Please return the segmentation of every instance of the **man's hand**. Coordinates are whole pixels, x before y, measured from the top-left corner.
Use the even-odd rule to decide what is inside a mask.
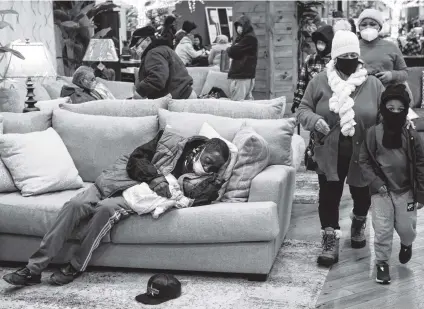
[[[324,119],[320,119],[316,122],[315,126],[315,130],[325,135],[326,135],[330,132],[330,128],[329,126]]]
[[[384,185],[378,189],[378,193],[382,196],[386,195],[388,193],[387,189],[385,185]]]
[[[391,72],[389,71],[385,71],[387,72],[382,72],[375,74],[376,77],[380,79],[380,81],[384,84],[389,83],[393,78],[393,76]]]
[[[171,198],[171,193],[169,189],[169,184],[165,182],[161,182],[153,188],[153,191],[157,193],[160,196],[167,198]]]

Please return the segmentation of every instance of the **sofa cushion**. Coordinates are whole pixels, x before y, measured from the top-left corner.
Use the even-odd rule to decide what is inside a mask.
[[[252,128],[267,141],[270,151],[270,165],[277,164],[292,165],[291,139],[295,128],[295,118],[279,119],[236,119],[206,114],[197,114],[184,112],[178,113],[160,109],[159,112],[159,122],[160,128],[164,128],[166,125],[170,125],[177,133],[185,137],[189,137],[197,134],[205,121],[209,124],[225,139],[232,141],[236,133],[240,130],[242,126],[248,126]]]
[[[67,110],[77,113],[83,114],[111,116],[126,117],[140,117],[157,115],[159,108],[168,109],[168,103],[171,99],[170,95],[161,98],[153,100],[103,100],[99,100],[78,104],[61,104],[61,108]]]
[[[194,207],[179,209],[173,209],[165,213],[158,219],[153,219],[151,215],[145,215],[141,216],[133,215],[117,224],[111,232],[112,243],[130,244],[193,243],[201,244],[208,243],[228,243],[252,241],[271,241],[279,234],[278,214],[276,204],[272,202],[258,202],[256,203],[220,203],[199,207]]]
[[[110,91],[116,99],[127,99],[132,97],[134,84],[130,82],[115,81],[111,81],[100,78],[97,78],[97,81],[103,83]]]
[[[70,97],[62,97],[64,98],[59,98],[50,100],[42,101],[38,101],[35,105],[36,108],[37,106],[40,110],[41,111],[51,111],[56,108],[59,108],[60,104],[72,103]]]
[[[421,107],[422,102],[423,76],[424,67],[409,67],[411,68],[407,68],[408,74],[408,80],[407,80],[410,90],[411,90],[414,102],[413,103],[413,107]]]
[[[109,167],[121,156],[125,154],[129,154],[137,147],[153,139],[158,131],[158,122],[156,116],[138,117],[116,117],[78,114],[61,109],[55,109],[53,112],[53,127],[61,137],[74,161],[76,167],[80,175],[84,181],[94,182],[104,169]]]
[[[23,196],[28,196],[63,190],[77,189],[83,187],[83,182],[61,138],[53,128],[49,128],[44,131],[34,132],[23,134],[4,134],[0,135],[0,152],[1,158],[9,170],[12,176],[16,186],[20,189]]]
[[[222,201],[225,202],[247,202],[249,196],[250,186],[253,179],[263,170],[268,166],[270,155],[269,148],[267,143],[262,136],[257,133],[250,127],[243,127],[236,135],[233,142],[239,150],[237,160],[227,188]]]
[[[52,111],[38,111],[40,112],[20,113],[16,113],[4,112],[0,114],[3,116],[3,134],[16,133],[26,133],[38,131],[43,131],[47,129],[52,126]]]
[[[60,98],[60,96],[63,86],[66,85],[68,86],[72,84],[65,80],[60,78],[57,78],[57,80],[49,81],[44,82],[42,85],[45,88],[51,99],[56,99]]]
[[[19,192],[0,194],[0,233],[24,235],[43,237],[55,221],[57,216],[63,205],[78,193],[88,187],[92,183],[84,183],[84,188],[77,190],[69,190],[28,197],[23,197]],[[87,225],[88,218],[76,230],[70,239],[79,239],[79,236],[84,230]],[[109,233],[101,240],[104,242],[110,242],[110,235]]]
[[[192,87],[196,94],[199,95],[201,94],[203,87],[207,78],[207,76],[210,70],[219,71],[219,68],[215,67],[188,67],[187,70],[189,74],[192,78],[193,79],[193,83]]]
[[[279,100],[269,100],[270,104],[256,104],[255,101],[236,101],[216,99],[203,99],[181,100],[172,100],[169,104],[168,111],[183,112],[187,112],[208,114],[233,118],[271,119],[278,119],[283,117],[285,109],[285,97]]]

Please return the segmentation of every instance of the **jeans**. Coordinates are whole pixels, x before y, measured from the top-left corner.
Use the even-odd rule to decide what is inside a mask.
[[[322,229],[329,227],[336,229],[340,229],[339,222],[339,208],[340,202],[343,192],[344,184],[349,170],[349,166],[353,150],[351,138],[347,138],[341,137],[339,144],[338,164],[337,168],[338,172],[339,181],[327,181],[326,176],[321,174],[318,175],[319,185],[319,215]],[[349,186],[354,205],[353,209],[353,213],[358,216],[366,216],[371,204],[371,200],[368,186],[362,187]]]

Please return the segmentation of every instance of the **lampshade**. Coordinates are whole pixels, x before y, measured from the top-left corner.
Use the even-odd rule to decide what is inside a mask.
[[[119,60],[115,48],[115,46],[112,39],[91,39],[90,41],[83,59],[83,61],[99,62],[103,61],[108,62],[118,62]]]
[[[51,60],[50,54],[42,42],[31,42],[27,39],[26,42],[19,41],[11,44],[11,48],[20,52],[24,56],[24,60],[21,59],[12,55],[9,55],[9,69],[7,70],[6,77],[11,78],[41,77],[52,77],[56,76],[56,72]]]

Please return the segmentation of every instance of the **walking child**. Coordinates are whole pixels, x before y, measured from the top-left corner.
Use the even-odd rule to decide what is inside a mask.
[[[375,251],[377,272],[375,281],[382,284],[390,284],[389,262],[392,250],[393,233],[395,229],[398,234],[401,242],[399,257],[400,263],[405,264],[412,258],[412,244],[416,237],[417,209],[423,208],[424,198],[424,150],[421,138],[415,130],[406,126],[410,98],[404,84],[388,85],[381,97],[380,110],[383,120],[381,124],[371,127],[368,131],[360,152],[360,164],[363,175],[370,185],[371,196],[372,221],[375,233]]]

